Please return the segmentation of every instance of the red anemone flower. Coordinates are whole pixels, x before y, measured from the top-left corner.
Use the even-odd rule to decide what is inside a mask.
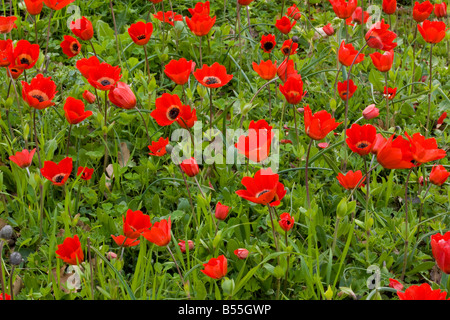
[[[209,277],[213,279],[220,279],[224,277],[226,275],[227,271],[227,260],[224,255],[221,255],[216,258],[212,258],[205,264],[203,264],[204,268],[204,270],[199,270],[203,273]]]
[[[331,23],[329,23],[322,28],[325,33],[327,36],[331,36],[334,35],[335,31]]]
[[[363,61],[365,56],[364,54],[359,54],[357,58],[355,59],[356,55],[357,56],[358,52],[351,43],[347,44],[345,44],[345,40],[343,40],[339,48],[338,53],[338,58],[340,63],[348,67],[349,66],[353,63],[354,65],[359,63]]]
[[[434,165],[432,169],[430,175],[429,180],[430,178],[430,182],[438,186],[442,186],[446,181],[450,175],[450,171],[449,173],[444,166],[440,165]]]
[[[289,18],[285,16],[284,16],[280,19],[276,20],[275,26],[280,32],[284,34],[288,34],[292,29],[296,23],[296,21],[291,22]]]
[[[189,28],[195,35],[200,36],[204,36],[208,34],[214,25],[216,21],[216,16],[212,17],[208,15],[195,15],[191,17],[193,18],[185,17],[186,23]]]
[[[79,166],[77,170],[77,176],[80,176],[80,179],[87,181],[91,179],[94,171],[94,169],[92,168],[85,167]]]
[[[16,80],[24,71],[24,69],[17,68],[13,61],[8,67],[9,72],[10,72],[12,77]]]
[[[295,62],[291,59],[287,60],[287,58],[278,66],[277,73],[278,77],[284,82],[288,79],[293,76],[297,76],[298,74],[297,70],[295,70],[294,63]]]
[[[57,258],[62,259],[66,263],[72,265],[76,265],[84,261],[84,257],[83,252],[80,241],[78,235],[74,235],[73,238],[69,237],[65,238],[62,244],[58,245],[58,249],[56,250]]]
[[[272,131],[272,127],[268,124],[266,120],[261,119],[256,122],[253,120],[249,123],[248,135],[241,135],[238,140],[238,142],[234,145],[238,149],[238,153],[244,155],[250,160],[258,163],[267,159],[269,155],[270,151],[271,144],[274,134]]]
[[[93,36],[94,31],[93,30],[93,26],[91,21],[83,16],[82,18],[72,21],[69,27],[74,35],[82,40],[87,41],[89,41]]]
[[[446,25],[444,22],[440,21],[433,21],[425,20],[422,24],[417,26],[419,31],[421,34],[424,40],[428,43],[436,44],[443,40],[446,35]]]
[[[347,137],[346,142],[350,149],[354,152],[362,156],[368,155],[371,151],[376,138],[376,129],[373,125],[367,124],[361,126],[358,124],[354,123],[350,128],[346,130],[346,135]]]
[[[225,220],[228,215],[229,212],[231,207],[229,206],[223,205],[219,200],[215,208],[215,218],[219,220]]]
[[[389,71],[392,67],[394,59],[394,51],[392,50],[388,50],[390,51],[386,51],[382,54],[379,52],[377,52],[370,54],[373,64],[380,72],[385,72]]]
[[[76,67],[80,72],[84,78],[88,79],[91,72],[93,70],[100,68],[100,63],[99,59],[95,56],[91,56],[90,58],[83,58],[77,61],[76,63]]]
[[[0,293],[0,301],[3,300],[11,300],[11,296],[8,294],[6,293],[2,294],[4,293]]]
[[[193,157],[186,159],[181,162],[180,166],[183,172],[189,176],[189,177],[193,177],[197,175],[199,172],[199,167],[197,162],[195,158]]]
[[[151,152],[148,154],[151,155],[161,157],[167,153],[166,148],[166,147],[169,143],[169,138],[166,138],[160,137],[158,141],[152,141],[152,144],[149,146],[148,147]]]
[[[288,78],[286,82],[282,86],[280,83],[279,88],[280,92],[284,95],[288,103],[294,105],[299,104],[306,92],[303,91],[303,82],[300,75],[297,76],[293,76]]]
[[[298,21],[301,17],[301,13],[299,9],[297,8],[296,4],[293,4],[293,5],[287,8],[287,11],[286,16],[288,16],[288,17]]]
[[[8,39],[4,40],[0,40],[0,67],[9,67],[14,60],[13,51],[13,44],[11,39]]]
[[[255,0],[238,0],[238,3],[242,6],[246,6],[253,2]]]
[[[128,33],[135,44],[142,46],[147,44],[148,43],[153,32],[153,26],[151,22],[145,23],[141,21],[138,22],[130,25],[128,29]]]
[[[183,128],[187,129],[193,127],[196,121],[197,121],[196,110],[195,108],[192,108],[188,105],[182,105],[180,112],[180,117],[176,120],[179,125]]]
[[[91,104],[95,102],[96,98],[96,96],[94,94],[87,90],[85,90],[82,95],[85,100],[89,103]]]
[[[383,0],[382,3],[382,8],[383,12],[389,15],[393,14],[396,12],[397,8],[397,0]]]
[[[407,288],[404,292],[397,291],[397,294],[400,300],[446,300],[450,300],[450,298],[446,299],[447,292],[440,289],[433,290],[428,283],[424,283],[420,285],[412,285]]]
[[[88,81],[91,85],[97,89],[104,91],[108,91],[114,88],[116,83],[122,78],[121,72],[121,68],[118,66],[112,66],[106,62],[102,62],[97,68],[94,68],[89,71],[89,76]]]
[[[136,105],[137,101],[135,95],[129,86],[125,82],[118,81],[111,89],[108,94],[109,100],[116,106],[122,109],[133,109]]]
[[[69,4],[74,2],[76,0],[43,0],[46,5],[47,6],[52,9],[55,10],[59,10],[63,8]]]
[[[414,4],[413,11],[413,18],[417,23],[421,23],[429,17],[433,11],[434,7],[429,0],[420,3],[416,1]]]
[[[139,238],[141,234],[149,229],[152,225],[151,221],[150,216],[145,214],[139,210],[134,211],[129,208],[126,213],[126,217],[122,216],[123,224],[123,232],[126,237],[133,239]]]
[[[170,215],[168,219],[169,220],[163,219],[157,223],[156,221],[150,229],[143,232],[142,236],[149,241],[159,246],[164,246],[168,245],[171,239],[171,220]]]
[[[411,150],[413,159],[420,164],[437,160],[444,158],[446,155],[446,151],[442,149],[438,149],[437,143],[435,138],[430,138],[426,139],[424,136],[419,133],[415,133],[411,138],[406,131],[405,134],[411,144]]]
[[[377,160],[384,168],[389,169],[408,169],[414,167],[410,144],[408,140],[405,139],[401,136],[399,136],[394,139],[395,135],[393,134],[390,138],[385,141],[377,136],[374,147],[373,147],[372,151],[376,150]]]
[[[384,87],[384,91],[383,93],[385,97],[387,94],[387,98],[390,100],[393,100],[396,94],[397,90],[397,88],[387,88],[385,85]]]
[[[196,3],[194,7],[195,8],[188,8],[189,13],[193,16],[196,14],[201,15],[208,15],[209,17],[210,11],[210,2],[208,1],[204,2],[206,3],[198,2]]]
[[[349,86],[347,83],[348,79],[343,82],[338,82],[337,87],[339,95],[341,98],[341,99],[345,101],[347,98],[347,86],[348,86],[349,94],[348,99],[350,99],[356,91],[357,87],[358,88],[354,83],[352,79],[350,79]]]
[[[283,230],[287,232],[287,231],[291,230],[294,225],[295,221],[294,219],[289,213],[285,212],[280,215],[280,219],[278,222],[280,226]]]
[[[391,278],[389,278],[389,287],[390,287],[397,290],[398,291],[404,290],[403,289],[403,284],[401,284],[398,280]]]
[[[178,85],[183,85],[187,83],[191,74],[195,70],[196,63],[191,60],[187,61],[185,58],[181,58],[177,60],[172,59],[166,66],[165,64],[164,72],[166,75],[168,77]]]
[[[441,4],[436,3],[434,7],[434,13],[437,18],[442,18],[447,16],[447,5],[445,2],[439,3]]]
[[[24,0],[25,5],[27,10],[30,15],[37,15],[41,13],[43,6],[43,0]]]
[[[261,46],[261,50],[262,48],[264,52],[269,53],[273,50],[276,45],[275,37],[273,34],[269,34],[267,35],[263,35],[260,42]]]
[[[51,77],[45,78],[42,74],[38,74],[36,77],[31,80],[30,84],[22,80],[22,96],[25,102],[31,107],[41,110],[46,108],[55,104],[52,100],[57,92],[56,90],[57,86],[51,79]]]
[[[361,7],[357,7],[353,13],[352,16],[346,19],[346,24],[352,26],[354,26],[353,22],[359,25],[363,24],[364,23],[365,25],[370,17],[370,15],[369,13],[365,11],[363,12]],[[363,23],[362,21],[363,19]]]
[[[69,59],[77,55],[81,52],[81,45],[77,39],[71,36],[67,35],[64,36],[64,41],[61,42],[60,46],[62,49],[63,53],[67,55]]]
[[[67,157],[63,159],[57,164],[52,161],[45,161],[42,169],[40,170],[43,177],[44,177],[51,181],[54,185],[58,186],[62,185],[66,182],[70,175],[72,171],[73,165],[73,161],[71,157]]]
[[[204,86],[210,88],[216,88],[221,87],[227,84],[233,77],[233,75],[228,75],[225,66],[219,64],[219,63],[215,62],[210,66],[204,64],[202,68],[197,70],[193,73],[195,78]]]
[[[297,53],[298,45],[299,44],[294,42],[290,39],[286,40],[285,40],[282,46],[281,51],[282,52],[284,56],[292,55]]]
[[[155,101],[155,109],[150,114],[160,126],[165,126],[169,125],[178,120],[181,115],[181,111],[182,105],[181,101],[178,95],[176,94],[163,93],[161,97],[157,98]]]
[[[353,12],[356,10],[357,4],[357,0],[329,0],[329,1],[332,6],[333,10],[338,18],[342,19],[346,19],[352,16]]]
[[[304,109],[304,114],[305,132],[311,139],[316,140],[321,140],[325,138],[328,134],[330,132],[336,129],[342,122],[339,123],[335,121],[331,114],[324,110],[319,111],[313,114],[308,104]]]
[[[385,24],[383,19],[375,23],[372,26],[368,31],[365,36],[366,41],[368,46],[372,48],[377,49],[384,51],[388,51],[393,49],[398,45],[392,41],[398,36],[395,33],[389,30],[389,24]]]
[[[93,114],[93,112],[88,110],[88,111],[85,110],[85,106],[82,100],[79,100],[69,96],[66,100],[64,107],[65,116],[70,125],[71,124],[77,124],[84,120]]]
[[[381,147],[383,147],[386,142],[387,142],[387,139],[383,137],[384,136],[380,133],[379,133],[377,134],[376,135],[375,140],[372,146],[372,148],[371,153],[376,155]]]
[[[180,242],[178,244],[182,253],[186,253],[186,241],[184,240],[179,240]],[[189,250],[190,251],[194,249],[194,242],[192,240],[188,240],[187,243],[187,247]]]
[[[431,236],[431,242],[430,242],[432,249],[432,253],[434,257],[439,268],[446,274],[450,274],[450,230],[443,235],[439,233],[435,234]]]
[[[155,18],[161,21],[169,24],[173,26],[174,26],[174,21],[183,21],[183,16],[174,12],[170,11],[164,12],[160,11],[155,15],[153,15]]]
[[[356,171],[354,172],[351,170],[345,174],[339,173],[338,172],[337,179],[341,185],[342,186],[346,189],[351,190],[359,186],[360,187],[364,186],[363,182],[366,180],[366,176],[361,182],[361,180],[363,177],[361,170]]]
[[[17,26],[14,22],[18,19],[17,18],[16,16],[10,16],[6,17],[4,16],[0,16],[0,34],[6,34],[10,32],[13,28],[17,28]]]
[[[31,69],[36,63],[39,57],[40,50],[38,44],[32,44],[26,40],[19,40],[16,44],[15,48],[13,50],[14,64],[16,68],[21,69]]]
[[[141,240],[128,238],[126,236],[122,235],[117,236],[111,235],[111,236],[117,245],[121,247],[133,247],[139,245],[140,241]]]
[[[32,149],[34,150],[29,151],[26,149],[16,152],[15,155],[9,156],[9,160],[10,160],[15,163],[21,168],[26,168],[30,166],[31,166],[33,157],[36,151],[36,148]]]
[[[273,62],[270,60],[264,61],[262,59],[259,65],[255,62],[252,63],[253,69],[262,79],[268,80],[272,80],[277,74],[277,61]]]
[[[239,196],[249,201],[264,205],[277,206],[282,202],[280,202],[286,193],[284,186],[279,180],[279,175],[273,173],[270,167],[266,169],[261,169],[256,172],[253,178],[247,176],[242,178],[241,183],[247,188],[244,190],[237,190],[235,193]]]

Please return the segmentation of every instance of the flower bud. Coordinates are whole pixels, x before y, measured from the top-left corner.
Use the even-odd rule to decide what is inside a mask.
[[[216,219],[221,220],[225,220],[229,212],[230,208],[231,207],[221,204],[220,201],[216,204],[215,215]]]
[[[299,41],[299,40],[298,36],[294,36],[293,35],[292,40],[294,43],[298,43]]]
[[[199,172],[199,168],[197,163],[194,157],[191,157],[191,158],[183,160],[181,164],[180,163],[181,168],[185,174],[186,173],[189,177],[193,177],[196,176]]]
[[[185,240],[180,240],[180,242],[178,244],[182,253],[185,253],[186,251],[186,244]],[[188,245],[189,251],[193,250],[194,248],[194,242],[192,240],[188,240]]]
[[[249,253],[249,251],[247,249],[243,248],[239,248],[234,251],[234,254],[240,259],[246,259],[248,257]]]
[[[364,109],[362,113],[364,118],[368,120],[371,119],[375,118],[379,116],[379,109],[375,107],[375,104],[371,104]]]
[[[335,32],[335,31],[332,26],[331,23],[329,23],[323,27],[323,30],[327,36],[332,36]]]
[[[109,92],[108,96],[110,101],[115,105],[120,108],[125,109],[131,109],[135,107],[137,102],[136,97],[133,92],[127,84],[119,81]]]
[[[91,104],[95,102],[96,98],[96,96],[94,94],[87,90],[86,89],[82,95],[83,99],[84,99],[89,103]]]
[[[112,253],[111,251],[107,253],[106,256],[108,260],[117,259],[117,254],[113,252]]]
[[[9,225],[5,225],[0,231],[0,239],[7,240],[11,239],[13,234],[13,230],[11,226]]]
[[[10,264],[16,266],[20,264],[23,260],[21,254],[18,252],[12,252],[10,256]]]

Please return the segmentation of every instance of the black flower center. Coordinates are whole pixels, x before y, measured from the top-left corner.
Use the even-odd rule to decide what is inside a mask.
[[[65,175],[64,174],[60,174],[56,176],[55,176],[53,180],[54,182],[59,183],[64,179]]]
[[[146,38],[147,37],[143,34],[138,36],[137,37],[138,40],[142,40]]]
[[[274,45],[272,42],[265,42],[263,45],[264,49],[268,51],[273,49]]]
[[[73,43],[75,44],[72,44],[72,51],[74,52],[78,52],[79,51],[79,47],[77,43]]]
[[[25,64],[29,65],[30,63],[30,61],[26,58],[21,58],[20,61],[21,64]]]
[[[282,50],[285,55],[289,53],[289,47],[286,47],[282,48]]]
[[[180,111],[178,107],[175,107],[171,108],[168,112],[168,117],[172,120],[176,119],[178,116],[180,112]]]
[[[33,97],[39,101],[40,102],[44,102],[45,100],[42,96],[38,95],[34,95],[31,97]]]
[[[110,81],[105,79],[106,80],[102,80],[101,83],[100,81],[101,85],[106,86],[110,85],[112,83]]]
[[[369,143],[365,141],[361,141],[363,142],[359,142],[356,146],[357,148],[362,149],[367,148],[365,147],[369,146]]]
[[[207,77],[205,81],[206,84],[209,85],[216,84],[220,83],[220,80],[216,77]]]

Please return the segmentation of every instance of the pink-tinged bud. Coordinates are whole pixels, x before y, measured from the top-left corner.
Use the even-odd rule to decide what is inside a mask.
[[[247,249],[243,248],[239,248],[234,251],[234,254],[240,259],[246,259],[248,257],[249,253],[249,251]]]
[[[191,157],[191,158],[183,160],[180,166],[184,173],[186,173],[189,177],[193,177],[197,175],[199,172],[199,167],[194,157]]]
[[[364,118],[368,120],[371,119],[375,118],[379,116],[379,109],[375,107],[375,104],[371,104],[364,109],[362,113]]]
[[[330,145],[328,143],[324,142],[320,143],[319,142],[318,146],[323,149],[328,147]]]
[[[125,109],[133,109],[136,105],[136,98],[133,92],[127,84],[123,82],[117,82],[116,86],[111,89],[108,94],[109,100],[115,105],[120,108]]]
[[[390,287],[396,290],[401,291],[403,290],[403,286],[400,282],[395,279],[391,278],[389,278],[390,282],[389,283],[389,287]]]
[[[426,180],[425,182],[423,177],[424,176],[420,176],[418,179],[419,184],[422,186],[424,185],[424,182],[426,185]]]
[[[106,256],[108,260],[117,259],[117,254],[113,252],[109,251],[111,252],[107,252]]]
[[[292,141],[288,139],[281,139],[280,142],[282,144],[292,144]]]
[[[221,220],[225,220],[229,212],[230,208],[231,207],[221,204],[220,201],[216,204],[215,215],[216,219]]]
[[[185,253],[186,251],[186,244],[185,240],[180,240],[180,242],[178,244],[182,253]],[[189,251],[193,250],[194,248],[194,242],[192,240],[188,240],[188,245]]]
[[[304,108],[297,108],[297,112],[301,114],[305,113],[304,112]]]
[[[87,102],[91,104],[95,102],[96,98],[96,96],[94,94],[87,90],[85,90],[82,96]]]
[[[323,27],[323,30],[327,36],[332,36],[335,32],[335,31],[332,26],[331,23],[329,23]]]
[[[439,118],[438,117],[437,123],[438,127],[443,124],[443,123],[447,116],[447,112],[443,112]]]

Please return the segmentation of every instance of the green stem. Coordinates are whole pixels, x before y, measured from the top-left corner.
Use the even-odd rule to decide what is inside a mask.
[[[311,138],[309,143],[306,156],[305,167],[305,184],[307,201],[308,209],[312,208],[311,207],[310,200],[309,186],[308,177],[308,165],[309,161],[310,151],[312,144],[313,140]]]
[[[408,182],[413,169],[414,168],[411,168],[408,173],[405,184],[405,241],[404,252],[403,267],[401,277],[401,281],[403,281],[405,276],[407,261],[408,254],[407,253],[409,241],[408,222],[408,198],[407,200],[408,194]]]
[[[425,135],[428,139],[429,133],[429,125],[430,119],[431,105],[431,101],[432,81],[432,60],[433,44],[431,44],[430,47],[429,66],[429,84],[428,103],[427,121],[426,124],[426,131]]]

